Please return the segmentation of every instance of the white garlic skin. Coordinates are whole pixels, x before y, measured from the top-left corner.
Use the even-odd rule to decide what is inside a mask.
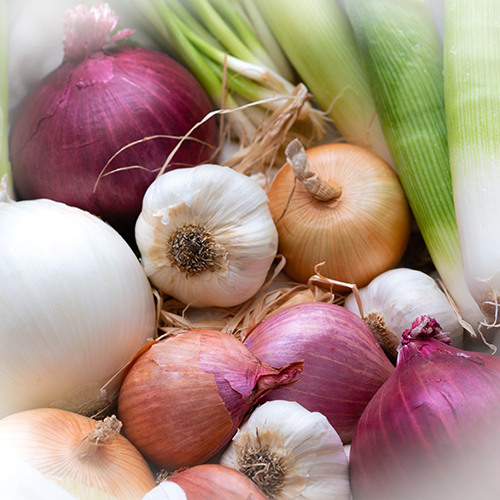
[[[293,401],[273,400],[258,406],[242,424],[221,457],[220,464],[240,469],[238,446],[248,441],[263,448],[267,447],[273,451],[280,452],[287,457],[283,488],[273,497],[277,500],[347,500],[351,498],[348,468],[348,460],[342,443],[338,434],[325,417],[320,412],[310,412],[298,403]]]
[[[149,187],[144,197],[142,210],[136,224],[136,239],[144,269],[152,284],[162,291],[193,307],[229,307],[240,304],[252,297],[264,283],[277,252],[278,244],[278,234],[268,206],[268,200],[265,191],[251,178],[228,167],[209,164],[195,167],[172,170],[158,177]],[[225,251],[225,257],[219,259],[222,268],[216,271],[205,270],[192,277],[174,267],[167,255],[167,241],[174,231],[189,223],[210,227],[216,242]]]
[[[437,320],[444,332],[450,336],[453,346],[459,348],[463,348],[463,327],[459,322],[456,314],[447,297],[430,275],[417,270],[405,268],[397,268],[385,272],[374,279],[365,287],[359,290],[364,317],[371,313],[380,313],[388,327],[399,339],[405,329],[409,328],[414,320],[421,315],[427,315]],[[346,298],[345,307],[360,316],[360,312],[354,294],[352,293]]]

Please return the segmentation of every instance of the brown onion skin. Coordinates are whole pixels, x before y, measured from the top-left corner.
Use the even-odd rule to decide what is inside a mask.
[[[317,411],[325,415],[337,432],[344,444],[351,441],[356,425],[365,407],[377,391],[393,372],[394,368],[365,322],[352,312],[338,305],[319,302],[310,302],[289,307],[280,311],[259,324],[245,339],[244,343],[255,356],[272,365],[287,363],[289,359],[304,359],[304,369],[301,375],[300,384],[279,389],[265,397],[263,401],[278,399],[296,401],[310,411]]]
[[[124,434],[150,462],[161,468],[172,471],[185,467],[201,464],[213,457],[229,442],[246,414],[264,395],[282,385],[292,383],[302,369],[303,362],[293,362],[281,368],[274,368],[259,360],[238,340],[228,334],[217,331],[200,329],[186,332],[160,341],[154,344],[136,360],[123,380],[118,400],[118,414],[123,426]]]
[[[183,66],[159,51],[138,47],[122,46],[117,48],[98,50],[83,61],[66,60],[55,70],[39,82],[24,99],[18,111],[14,114],[10,139],[10,152],[14,184],[20,199],[48,198],[81,208],[101,217],[123,234],[133,237],[133,227],[141,209],[142,196],[179,140],[162,138],[147,141],[124,150],[107,168],[106,173],[122,167],[143,166],[114,173],[100,179],[94,192],[99,175],[112,156],[129,143],[154,135],[184,136],[192,126],[202,120],[213,108],[207,94],[192,74]],[[175,155],[168,169],[197,165],[212,158],[218,140],[217,123],[213,120],[209,120],[194,132],[191,136],[206,143],[187,140]]]
[[[174,473],[168,480],[174,482],[180,486],[186,494],[187,500],[270,500],[251,479],[241,472],[233,468],[217,464],[203,464]]]
[[[399,352],[406,358],[404,362],[399,361],[393,374],[369,403],[360,419],[352,442],[350,456],[350,476],[354,500],[499,500],[500,493],[500,358],[494,355],[465,351],[446,345],[436,340],[414,341]]]

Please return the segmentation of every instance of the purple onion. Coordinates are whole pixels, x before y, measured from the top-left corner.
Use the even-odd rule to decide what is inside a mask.
[[[436,321],[427,317],[420,317],[404,333],[395,371],[366,407],[356,429],[351,448],[350,473],[354,500],[471,500],[499,500],[500,493],[500,358],[491,354],[464,351],[450,346]]]
[[[243,342],[256,357],[273,366],[281,366],[297,359],[304,359],[304,369],[297,384],[285,388],[281,388],[266,396],[265,400],[280,399],[296,401],[310,411],[317,411],[325,415],[345,444],[351,441],[356,425],[365,407],[376,392],[389,377],[394,368],[364,321],[352,312],[338,305],[318,302],[312,302],[295,305],[280,311],[258,325]]]
[[[81,208],[101,217],[121,232],[131,232],[141,208],[142,198],[149,184],[154,180],[170,153],[178,143],[178,139],[160,138],[149,140],[125,149],[108,166],[104,172],[115,172],[101,178],[95,187],[101,173],[112,156],[127,144],[155,135],[184,136],[213,109],[208,96],[194,76],[184,67],[165,54],[155,50],[125,45],[104,47],[131,34],[132,30],[123,30],[110,38],[110,34],[117,25],[117,18],[108,6],[99,3],[90,9],[80,5],[65,15],[64,59],[61,65],[37,84],[26,97],[13,121],[10,143],[11,162],[15,187],[21,199],[48,198]],[[211,118],[195,131],[174,156],[168,169],[197,165],[210,159],[217,144],[217,125]],[[141,166],[121,171],[115,169]]]

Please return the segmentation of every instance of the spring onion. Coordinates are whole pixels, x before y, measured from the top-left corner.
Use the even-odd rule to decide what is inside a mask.
[[[252,138],[261,126],[267,113],[280,108],[294,93],[293,71],[272,34],[261,22],[258,12],[248,3],[248,9],[234,1],[210,0],[135,0],[135,5],[142,14],[144,26],[166,51],[178,59],[193,72],[217,106],[231,109],[235,112],[226,115],[231,127],[231,133],[243,139]],[[298,118],[311,124],[311,137],[316,138],[324,135],[325,125],[323,114],[306,102]],[[245,105],[257,102],[261,105],[242,110]],[[254,22],[258,23],[258,28],[254,27]]]
[[[7,11],[7,0],[0,0],[0,179],[7,175],[10,194],[12,197],[12,180],[8,149],[8,115],[9,97],[8,64],[8,34]]]
[[[422,235],[434,264],[444,284],[455,303],[472,336],[476,336],[476,330],[481,320],[481,314],[466,285],[462,267],[459,240],[454,208],[445,116],[442,43],[430,12],[420,0],[346,0],[346,5],[366,66],[383,129],[397,171]]]
[[[500,183],[499,159],[500,155],[500,70],[498,56],[500,52],[500,3],[496,0],[478,0],[474,2],[451,0],[446,4],[445,17],[445,40],[444,63],[446,114],[448,128],[452,181],[465,277],[469,289],[484,315],[483,325],[489,329],[499,325],[500,266],[498,227],[500,220],[500,209],[498,205],[498,194]]]
[[[390,163],[392,162],[380,125],[375,106],[348,18],[335,0],[257,0],[257,6],[287,55],[305,84],[310,90],[319,106],[328,113],[339,133],[349,142],[366,147],[380,156]]]

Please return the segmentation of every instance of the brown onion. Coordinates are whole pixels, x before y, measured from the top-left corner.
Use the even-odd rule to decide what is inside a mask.
[[[323,145],[304,150],[298,141],[294,140],[286,148],[288,162],[277,173],[268,191],[269,204],[279,235],[279,251],[286,259],[285,272],[296,281],[306,283],[315,273],[315,267],[322,262],[321,274],[333,280],[364,286],[381,273],[396,266],[401,259],[409,241],[411,220],[409,207],[402,187],[397,176],[389,165],[375,154],[361,147],[348,144],[335,143]]]
[[[141,452],[147,459],[161,468],[173,470],[206,462],[220,451],[231,439],[245,415],[255,403],[268,393],[278,387],[289,385],[302,370],[303,362],[294,360],[281,368],[274,368],[258,359],[237,339],[219,331],[198,329],[182,333],[155,343],[135,361],[123,382],[118,399],[118,412],[126,436]]]
[[[182,488],[188,500],[270,500],[251,479],[241,472],[233,468],[218,464],[204,464],[196,466],[174,473],[168,480],[176,483]]]
[[[364,321],[349,310],[334,304],[318,302],[313,302],[295,305],[280,311],[261,323],[247,336],[244,343],[255,356],[272,365],[279,366],[288,363],[294,359],[304,359],[304,368],[298,385],[278,389],[263,400],[282,399],[296,401],[308,410],[323,413],[338,433],[345,444],[351,440],[357,423],[364,409],[373,396],[395,369],[378,343],[373,333]]]

